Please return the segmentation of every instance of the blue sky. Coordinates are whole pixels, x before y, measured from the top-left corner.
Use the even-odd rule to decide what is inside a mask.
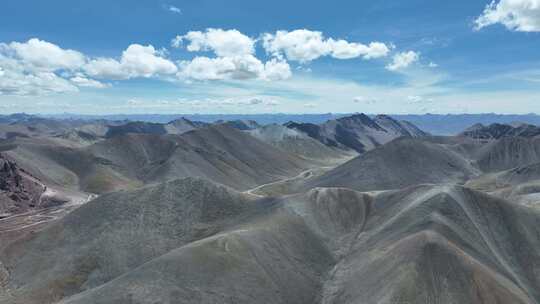
[[[97,114],[122,113],[340,113],[351,112],[384,113],[476,113],[482,112],[519,113],[540,112],[540,0],[454,1],[280,1],[265,2],[257,1],[88,1],[84,2],[20,0],[0,4],[0,112],[58,113],[63,112]]]

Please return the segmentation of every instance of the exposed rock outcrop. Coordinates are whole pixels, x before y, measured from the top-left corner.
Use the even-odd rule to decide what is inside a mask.
[[[10,214],[23,212],[39,206],[41,202],[41,196],[46,191],[46,187],[36,178],[32,176],[19,167],[16,163],[10,160],[1,154],[0,155],[0,216],[5,216]]]

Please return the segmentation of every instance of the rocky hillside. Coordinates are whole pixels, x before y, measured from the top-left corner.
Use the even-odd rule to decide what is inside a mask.
[[[300,123],[290,122],[286,124],[287,127],[298,130],[319,141],[328,146],[354,150],[359,153],[363,153],[399,137],[421,137],[429,135],[408,122],[395,120],[389,116],[383,115],[378,115],[373,119],[364,114],[356,114],[354,115],[345,117],[334,120],[330,120],[325,123],[319,125],[308,123]]]
[[[477,124],[467,129],[458,135],[477,139],[488,140],[499,139],[503,137],[513,137],[517,136],[531,138],[540,135],[540,127],[534,125],[526,124],[517,124],[513,125],[505,124],[494,123],[486,126],[482,124]]]
[[[0,216],[5,216],[16,213],[20,213],[39,206],[41,203],[41,195],[45,192],[46,188],[40,181],[22,169],[14,162],[5,157],[4,155],[0,154]]]

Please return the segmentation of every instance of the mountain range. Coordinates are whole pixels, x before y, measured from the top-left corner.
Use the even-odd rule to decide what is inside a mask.
[[[153,122],[156,123],[166,123],[183,117],[193,121],[200,121],[210,123],[218,121],[255,121],[259,124],[263,125],[272,124],[283,124],[291,121],[301,123],[306,123],[321,124],[327,121],[349,116],[360,113],[296,114],[275,113],[271,114],[128,114],[106,115],[86,115],[63,113],[65,114],[45,115],[41,117],[65,120],[111,120],[120,121],[124,120]],[[437,114],[428,113],[424,114],[388,114],[395,119],[408,121],[426,132],[436,135],[456,135],[472,125],[479,123],[486,125],[497,123],[503,124],[524,123],[535,125],[540,125],[540,116],[534,113],[528,114],[502,114],[490,113],[468,114]],[[368,116],[373,118],[377,115],[370,114]]]
[[[476,124],[450,136],[436,136],[407,121],[386,115],[356,114],[317,122],[289,121],[269,124],[243,119],[201,123],[184,118],[163,122],[92,119],[62,119],[17,115],[0,119],[0,271],[0,303],[418,303],[540,303],[540,141],[534,124]]]

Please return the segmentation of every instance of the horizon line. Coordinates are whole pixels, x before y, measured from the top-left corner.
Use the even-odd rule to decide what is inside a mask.
[[[13,112],[9,113],[0,113],[0,116],[20,115],[41,116],[58,116],[62,115],[67,116],[71,115],[76,116],[247,116],[266,115],[270,116],[285,115],[309,115],[313,116],[320,115],[353,115],[357,114],[374,115],[386,115],[393,116],[407,115],[424,116],[428,115],[447,116],[482,115],[513,116],[539,116],[540,114],[532,112],[526,113],[505,113],[489,112],[467,113],[386,113],[380,112],[376,113],[360,112],[347,112],[335,113],[331,112],[311,113],[288,113],[284,112],[274,113],[197,113],[124,113],[126,112],[100,114],[82,113],[72,113],[68,112],[56,113],[42,113],[20,112]]]

